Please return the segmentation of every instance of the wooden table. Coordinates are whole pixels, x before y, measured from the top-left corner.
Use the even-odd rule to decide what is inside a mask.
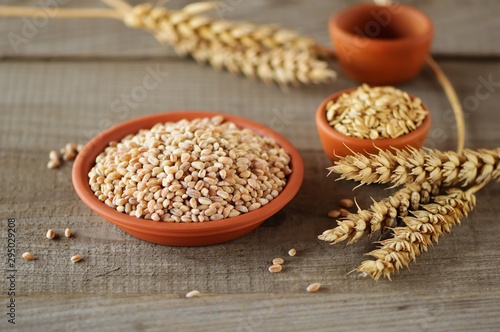
[[[381,198],[389,194],[380,186],[363,187],[352,191],[354,183],[326,178],[329,162],[321,150],[314,123],[314,111],[321,100],[334,91],[357,85],[340,72],[337,82],[325,85],[296,88],[284,94],[279,88],[196,65],[192,60],[178,59],[168,47],[160,45],[146,32],[128,29],[117,21],[102,19],[62,20],[50,19],[15,49],[8,41],[9,32],[20,34],[26,22],[18,18],[0,18],[0,190],[2,258],[1,330],[48,331],[191,331],[385,330],[494,330],[500,328],[500,222],[500,184],[490,184],[478,193],[478,207],[452,232],[391,282],[347,275],[373,246],[367,238],[352,246],[330,246],[315,237],[336,223],[325,215],[344,197],[356,197],[363,207],[370,203],[370,196]],[[47,170],[48,152],[70,142],[84,143],[109,125],[147,114],[189,108],[233,113],[269,125],[289,138],[300,150],[306,166],[304,184],[294,200],[257,230],[232,242],[207,247],[189,248],[160,246],[135,239],[89,210],[73,192],[68,162],[60,170]],[[454,84],[461,101],[476,98],[477,108],[466,107],[466,147],[499,147],[500,57],[500,2],[494,0],[466,1],[411,1],[433,18],[437,31],[432,53]],[[225,1],[229,6],[220,16],[230,19],[246,19],[261,23],[275,22],[298,30],[328,44],[326,25],[328,15],[356,1]],[[399,87],[422,98],[430,108],[434,120],[427,145],[445,150],[455,148],[456,135],[448,101],[431,72],[426,69],[414,80]],[[112,105],[135,89],[151,69],[167,73],[158,86],[123,114],[112,112]],[[16,326],[7,323],[9,276],[7,258],[8,218],[15,218],[16,260],[15,284]],[[49,227],[61,234],[66,227],[72,228],[75,237],[47,240],[44,235]],[[266,270],[274,257],[285,257],[285,270],[275,275]],[[2,4],[39,6],[36,0],[6,0]],[[193,288],[210,295],[186,300],[184,295]],[[101,6],[97,1],[67,3],[64,7]],[[324,285],[318,293],[310,294],[304,290],[313,281]],[[29,250],[38,257],[33,263],[20,260],[21,253]],[[73,265],[68,257],[78,252],[85,260]],[[299,254],[288,258],[286,252],[294,246]],[[496,85],[480,88],[484,80],[494,81]],[[171,1],[171,7],[181,7],[186,1]]]

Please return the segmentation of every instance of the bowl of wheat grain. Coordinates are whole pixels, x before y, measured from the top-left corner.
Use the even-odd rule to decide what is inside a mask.
[[[336,161],[342,157],[357,152],[365,154],[376,153],[381,149],[385,150],[394,148],[401,149],[409,146],[419,148],[423,146],[431,125],[431,116],[427,108],[420,99],[405,92],[390,86],[373,87],[363,84],[362,86],[346,89],[335,93],[326,98],[318,107],[315,119],[319,136],[325,153],[331,161]]]
[[[90,209],[128,233],[140,239],[163,245],[184,246],[199,246],[215,244],[238,238],[253,230],[285,206],[298,192],[304,176],[304,166],[299,152],[285,137],[258,123],[232,115],[197,111],[184,111],[156,114],[131,120],[115,126],[99,134],[83,147],[75,161],[72,173],[74,187],[79,197]]]

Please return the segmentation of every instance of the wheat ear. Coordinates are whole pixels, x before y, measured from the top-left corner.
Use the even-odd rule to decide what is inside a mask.
[[[432,203],[421,205],[419,210],[411,212],[412,216],[408,216],[402,219],[406,226],[393,228],[393,237],[380,242],[381,246],[368,254],[376,259],[374,260],[364,260],[356,270],[377,280],[383,276],[390,279],[392,274],[403,268],[407,268],[412,261],[415,261],[417,256],[421,253],[427,251],[429,246],[437,244],[439,237],[451,232],[451,227],[460,223],[460,219],[468,214],[474,207],[476,203],[474,192],[478,190],[480,186],[471,188],[466,191],[456,188],[452,188],[447,191],[445,195],[433,197]]]
[[[477,184],[494,179],[500,181],[500,148],[490,150],[486,149],[473,150],[465,149],[461,154],[451,151],[446,152],[430,149],[417,149],[409,147],[404,150],[397,150],[393,152],[380,150],[377,154],[371,154],[367,156],[357,153],[345,157],[336,162],[334,166],[329,167],[330,172],[340,174],[339,179],[355,180],[362,184],[379,183],[393,183],[395,187],[403,184],[412,182],[421,183],[426,181],[430,183],[441,182],[445,186]]]
[[[441,186],[437,184],[430,185],[427,181],[421,184],[415,183],[410,183],[390,196],[379,201],[374,201],[370,208],[366,210],[358,209],[358,213],[349,213],[345,219],[338,220],[335,228],[324,231],[318,238],[325,241],[335,244],[348,239],[348,244],[356,242],[366,233],[372,234],[378,231],[384,232],[387,229],[396,225],[400,219],[407,216],[409,210],[416,210],[420,204],[425,204],[429,202],[431,195],[437,195]]]
[[[162,43],[171,45],[180,56],[190,55],[199,63],[208,63],[217,69],[225,69],[233,73],[260,79],[268,83],[273,82],[278,83],[283,88],[289,85],[325,83],[335,78],[337,73],[328,68],[328,63],[320,58],[330,56],[330,51],[313,40],[292,31],[271,25],[258,26],[248,23],[225,21],[199,15],[204,12],[215,9],[220,5],[217,1],[192,3],[179,10],[173,10],[147,3],[133,6],[122,0],[100,0],[113,8],[94,8],[60,9],[52,15],[56,18],[108,18],[122,20],[128,27],[144,29],[152,33]],[[31,16],[39,13],[39,8],[31,7],[0,6],[0,16]]]
[[[275,82],[281,85],[314,84],[327,82],[335,78],[335,72],[328,68],[328,63],[318,58],[326,53],[325,49],[310,38],[302,36],[295,32],[271,25],[261,26],[246,23],[218,20],[197,14],[217,7],[217,2],[206,2],[192,4],[180,10],[174,10],[143,4],[136,6],[125,14],[124,22],[131,27],[145,29],[153,33],[160,42],[171,45],[180,56],[191,55],[197,62],[210,64],[217,69],[224,69],[236,74],[241,74],[253,78],[259,78],[267,83]]]

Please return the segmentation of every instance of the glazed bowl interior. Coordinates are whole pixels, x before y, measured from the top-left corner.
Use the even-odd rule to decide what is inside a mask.
[[[296,194],[300,188],[304,174],[303,162],[298,151],[286,138],[261,124],[236,116],[218,113],[198,111],[182,111],[156,114],[134,119],[112,127],[93,138],[82,150],[77,157],[73,166],[72,177],[74,187],[81,200],[91,209],[126,232],[141,239],[159,244],[181,246],[199,246],[220,243],[240,237],[254,229],[285,206]],[[134,217],[119,212],[100,201],[94,194],[89,185],[88,173],[95,164],[95,159],[108,145],[110,141],[119,141],[127,135],[136,133],[141,129],[149,129],[158,123],[175,122],[184,119],[190,120],[205,117],[212,117],[218,115],[223,115],[226,121],[232,121],[241,128],[247,128],[260,135],[271,138],[283,148],[291,157],[290,167],[293,172],[288,176],[286,186],[280,194],[272,201],[258,209],[235,217],[220,220],[197,223],[181,223],[159,222]]]
[[[388,6],[379,6],[375,4],[366,3],[353,6],[332,15],[329,20],[329,31],[331,40],[335,48],[335,52],[344,72],[350,77],[357,81],[374,85],[390,85],[407,81],[416,76],[422,68],[429,53],[434,33],[434,28],[431,20],[426,14],[414,7],[395,4]]]
[[[318,132],[324,152],[331,161],[334,162],[345,156],[356,152],[364,154],[377,153],[379,149],[385,150],[394,149],[403,149],[409,146],[419,148],[423,146],[431,125],[431,117],[429,112],[420,126],[406,134],[395,138],[379,139],[364,139],[344,135],[332,127],[328,122],[326,116],[327,109],[326,105],[331,100],[336,101],[342,94],[352,92],[358,88],[357,87],[346,89],[335,93],[326,98],[319,106],[317,110],[315,119]],[[429,109],[422,103],[423,109]]]
[[[392,14],[389,10],[375,5],[368,4],[359,7],[355,7],[350,11],[345,11],[339,14],[336,18],[336,26],[345,32],[360,37],[387,40],[391,40],[415,37],[428,33],[430,27],[430,23],[428,17],[419,11],[407,9],[401,9]]]

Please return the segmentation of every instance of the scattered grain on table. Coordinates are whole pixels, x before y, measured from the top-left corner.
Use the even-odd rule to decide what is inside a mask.
[[[187,298],[199,297],[202,294],[197,290],[193,290],[189,292],[184,296]]]
[[[341,214],[341,212],[340,211],[335,209],[336,210],[332,210],[328,212],[328,217],[332,218],[336,218],[340,216]]]
[[[27,261],[31,261],[35,259],[35,256],[30,252],[26,252],[22,254],[22,258]]]
[[[269,265],[269,269],[268,267],[269,272],[273,273],[277,273],[282,271],[282,267],[283,268],[281,264],[274,264],[270,266]]]
[[[320,289],[321,285],[320,283],[313,283],[311,284],[306,288],[307,292],[316,292]]]
[[[283,258],[281,258],[277,257],[279,258],[274,258],[272,262],[274,266],[275,265],[277,264],[281,265],[285,263],[284,262]]]
[[[341,199],[339,203],[341,207],[348,209],[354,206],[354,202],[353,200],[348,198],[343,198],[345,199]]]
[[[46,238],[49,239],[54,239],[56,235],[55,231],[51,229],[49,229],[46,234]]]
[[[73,256],[72,256],[70,260],[71,260],[72,263],[76,263],[82,260],[82,256],[78,254]]]
[[[348,216],[350,212],[346,209],[342,208],[339,211],[341,216],[343,217],[347,217]]]

